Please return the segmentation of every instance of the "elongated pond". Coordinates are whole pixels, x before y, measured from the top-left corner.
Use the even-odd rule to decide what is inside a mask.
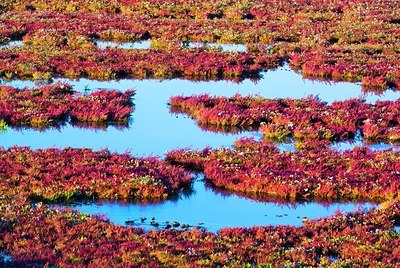
[[[209,231],[216,232],[221,228],[237,226],[249,227],[267,225],[283,225],[287,224],[300,226],[304,220],[319,218],[331,215],[336,211],[348,212],[360,208],[370,208],[374,206],[369,203],[358,204],[354,203],[338,203],[324,204],[311,202],[295,204],[280,204],[272,202],[259,202],[232,194],[228,195],[212,189],[205,186],[201,176],[194,183],[193,188],[193,192],[186,195],[182,194],[177,200],[171,200],[158,204],[127,204],[115,202],[92,202],[72,204],[70,207],[77,209],[85,213],[96,214],[103,214],[114,223],[122,225],[127,225],[141,227],[148,229],[165,229],[168,224],[173,228],[173,223],[179,223],[178,229],[182,229],[182,225],[185,226],[204,228]]]

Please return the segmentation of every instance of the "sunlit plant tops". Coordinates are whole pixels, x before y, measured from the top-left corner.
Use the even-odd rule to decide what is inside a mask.
[[[127,199],[143,201],[152,200],[163,200],[176,194],[190,184],[191,176],[181,168],[172,166],[154,157],[142,158],[136,158],[128,154],[118,154],[107,151],[95,151],[88,149],[74,149],[70,148],[58,149],[31,150],[25,147],[13,147],[7,150],[0,148],[0,184],[1,194],[9,196],[18,195],[27,198],[51,201],[69,201],[82,198],[107,199]]]
[[[312,266],[351,267],[397,267],[400,259],[400,237],[393,227],[400,224],[399,188],[400,152],[395,150],[375,152],[363,147],[341,152],[329,149],[327,140],[338,140],[351,137],[359,130],[365,139],[399,141],[399,101],[368,104],[355,100],[327,104],[312,98],[297,100],[284,99],[270,100],[254,97],[213,98],[204,95],[196,97],[178,97],[171,99],[173,109],[190,114],[204,126],[258,128],[265,134],[261,140],[243,139],[237,141],[232,149],[176,150],[167,155],[168,162],[151,157],[137,158],[130,155],[84,149],[56,149],[34,150],[23,147],[0,148],[0,265],[23,266],[127,267],[132,266],[165,267],[308,267]],[[0,3],[0,45],[15,40],[23,40],[23,47],[0,47],[0,76],[9,78],[47,79],[53,77],[86,77],[103,80],[124,77],[146,78],[229,79],[241,80],[247,77],[257,77],[261,70],[276,67],[284,60],[306,77],[343,81],[359,81],[366,90],[380,91],[400,88],[400,2],[396,0],[381,1],[357,0],[234,1],[230,0],[203,1],[197,0],[124,0],[120,1],[90,0],[59,1],[51,0],[5,0]],[[145,232],[141,229],[116,226],[97,216],[93,217],[68,210],[59,211],[41,203],[31,204],[32,199],[50,201],[69,201],[81,198],[108,199],[128,199],[146,201],[163,200],[181,192],[189,186],[192,178],[188,170],[202,171],[212,185],[234,192],[255,196],[264,194],[291,201],[328,200],[390,200],[378,209],[347,214],[337,213],[331,217],[314,221],[304,220],[304,226],[298,228],[287,226],[221,229],[218,235],[198,230],[170,230]],[[17,125],[42,127],[72,120],[76,125],[127,121],[133,109],[131,98],[135,92],[98,91],[90,94],[76,94],[69,85],[58,84],[29,90],[0,86],[0,131]],[[174,45],[188,42],[247,43],[247,53],[229,53],[204,49],[192,49]],[[99,49],[94,40],[131,41],[151,39],[152,48],[148,50]],[[282,152],[266,139],[281,139],[291,135],[296,139],[298,151]],[[3,253],[12,255],[12,262],[7,264],[2,258]]]

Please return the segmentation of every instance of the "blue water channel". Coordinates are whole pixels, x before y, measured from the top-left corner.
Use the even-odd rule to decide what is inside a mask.
[[[312,95],[330,103],[336,100],[345,100],[351,98],[362,98],[371,103],[377,100],[397,100],[400,96],[399,92],[387,91],[379,96],[372,93],[363,93],[359,84],[353,83],[333,83],[305,80],[298,74],[284,66],[275,70],[262,73],[262,79],[255,81],[247,79],[240,83],[225,81],[197,82],[180,79],[164,80],[136,80],[126,79],[115,81],[104,81],[57,79],[53,82],[60,81],[70,83],[75,90],[84,92],[103,88],[124,91],[132,88],[137,90],[134,98],[135,108],[129,126],[125,128],[109,126],[105,130],[74,127],[68,124],[58,129],[48,129],[44,130],[8,128],[5,132],[0,132],[0,146],[7,148],[14,145],[29,146],[33,149],[55,147],[84,147],[96,149],[107,148],[115,153],[129,151],[136,156],[156,155],[163,157],[165,152],[178,148],[202,149],[207,146],[216,147],[229,147],[239,137],[261,137],[261,133],[254,131],[245,131],[238,133],[216,133],[202,130],[194,121],[184,115],[171,114],[168,105],[169,98],[178,95],[187,95],[208,93],[212,95],[229,97],[237,93],[244,95],[255,94],[268,98],[300,98]],[[286,205],[270,202],[259,202],[235,195],[227,195],[206,187],[201,177],[195,181],[192,193],[158,204],[145,204],[113,202],[96,202],[73,204],[71,206],[83,212],[93,214],[105,214],[113,223],[125,225],[127,223],[148,228],[164,228],[167,221],[196,226],[212,231],[225,227],[286,224],[300,226],[303,220],[331,215],[335,210],[351,211],[360,207],[372,207],[367,203],[356,204],[352,203],[334,204],[305,203],[294,205]],[[35,82],[15,80],[1,83],[17,87],[35,87]],[[348,142],[335,145],[341,148],[364,144],[361,138],[352,143]],[[293,144],[279,144],[280,150],[293,150]],[[370,145],[375,149],[382,149],[392,146],[385,144]],[[150,220],[154,217],[159,226],[150,225]],[[148,219],[142,223],[140,217]]]
[[[208,93],[212,95],[229,97],[237,93],[244,95],[252,95],[256,94],[268,98],[300,98],[312,95],[330,103],[336,100],[345,100],[351,98],[364,98],[368,102],[373,103],[377,100],[395,100],[400,97],[400,92],[387,91],[380,96],[369,93],[363,93],[360,85],[353,83],[331,83],[306,80],[285,66],[276,70],[262,73],[263,78],[255,82],[247,79],[240,83],[225,81],[197,82],[180,79],[164,80],[132,80],[128,79],[108,81],[58,79],[54,82],[61,81],[73,85],[74,89],[82,92],[86,89],[95,90],[100,88],[115,89],[122,91],[133,88],[137,90],[134,97],[135,109],[128,127],[123,128],[108,126],[106,130],[74,127],[68,124],[60,128],[41,130],[8,128],[7,132],[0,132],[0,145],[7,148],[14,145],[23,146],[29,146],[33,149],[55,147],[87,147],[95,149],[107,148],[111,151],[121,153],[129,150],[133,154],[137,156],[157,155],[162,156],[168,151],[178,148],[184,148],[201,149],[209,145],[213,148],[231,146],[235,140],[241,137],[253,137],[257,139],[261,137],[261,133],[254,131],[243,131],[239,133],[216,133],[203,130],[197,126],[196,122],[184,115],[171,114],[168,105],[169,98],[178,95],[188,95]],[[35,82],[17,80],[2,83],[16,87],[34,87]],[[363,144],[359,141],[354,143],[343,143],[347,148]],[[294,145],[282,145],[282,148],[290,148]],[[388,147],[384,144],[378,144],[378,147]]]

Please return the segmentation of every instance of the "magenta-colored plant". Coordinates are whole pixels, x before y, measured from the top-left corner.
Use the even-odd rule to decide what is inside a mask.
[[[172,166],[154,157],[142,158],[136,158],[126,154],[117,154],[106,151],[93,151],[89,149],[46,149],[33,151],[25,147],[13,147],[7,150],[0,149],[0,170],[1,177],[0,186],[3,190],[2,193],[9,196],[18,195],[30,198],[52,201],[68,201],[79,198],[120,199],[153,200],[162,200],[179,192],[190,184],[191,176],[181,168]]]
[[[211,97],[207,95],[185,97],[177,96],[170,99],[171,111],[186,113],[192,116],[203,127],[215,126],[223,128],[230,127],[250,128],[258,127],[260,131],[264,133],[267,138],[274,140],[281,140],[291,135],[297,140],[308,140],[312,139],[329,140],[338,140],[353,137],[358,129],[367,140],[378,140],[389,139],[397,142],[397,137],[394,133],[395,129],[399,127],[400,109],[400,101],[379,101],[374,104],[368,104],[358,100],[336,101],[330,105],[311,97],[304,99],[266,99],[258,97],[236,95],[230,98],[220,97]]]
[[[272,144],[264,140],[257,142],[251,139],[240,139],[235,144],[233,149],[222,149],[198,151],[178,150],[170,152],[166,159],[172,163],[182,165],[189,169],[203,171],[206,177],[214,186],[260,199],[258,196],[270,199],[274,197],[290,200],[319,200],[323,201],[342,200],[391,200],[395,197],[400,185],[398,173],[400,162],[399,152],[390,150],[375,152],[365,148],[358,148],[342,152],[332,150],[328,147],[326,142],[310,141],[305,143],[301,150],[293,152],[281,152]]]
[[[73,91],[71,86],[67,84],[57,83],[57,84],[39,87],[31,90],[27,88],[19,89],[6,86],[0,86],[0,119],[12,126],[27,126],[43,128],[66,121],[70,118],[73,122],[89,122],[93,124],[106,124],[112,122],[126,124],[133,110],[133,103],[131,99],[136,91],[130,90],[123,93],[115,91],[100,90],[87,95],[79,94]]]

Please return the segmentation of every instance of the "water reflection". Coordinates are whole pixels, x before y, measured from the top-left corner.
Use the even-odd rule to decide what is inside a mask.
[[[366,146],[372,150],[373,151],[389,150],[390,149],[396,150],[400,150],[400,145],[381,142],[375,143],[366,143],[362,141],[341,141],[343,142],[338,142],[333,144],[330,148],[335,149],[341,151],[347,150],[351,150],[356,147]]]
[[[352,211],[360,207],[367,208],[375,207],[373,204],[367,203],[358,204],[354,203],[337,203],[325,204],[309,202],[305,203],[291,204],[281,204],[274,202],[260,202],[235,195],[228,195],[206,187],[201,178],[195,181],[193,188],[194,192],[189,196],[182,196],[177,200],[172,200],[157,204],[149,204],[145,205],[137,204],[123,204],[115,202],[80,203],[69,206],[84,213],[97,214],[104,214],[111,222],[121,225],[131,225],[145,228],[146,229],[162,229],[166,227],[173,228],[173,222],[179,223],[178,229],[182,229],[182,224],[194,227],[204,228],[212,232],[217,232],[219,228],[239,226],[245,227],[269,225],[288,225],[301,226],[304,219],[312,219],[331,215],[338,210],[345,212]]]
[[[129,149],[135,156],[150,155],[164,155],[165,152],[178,147],[183,148],[201,149],[209,145],[214,148],[231,146],[235,140],[241,137],[253,137],[257,140],[263,135],[256,131],[239,131],[235,133],[215,133],[203,130],[197,126],[196,122],[184,115],[171,114],[168,105],[169,98],[178,95],[189,95],[206,93],[213,95],[230,97],[237,93],[244,95],[252,95],[257,94],[266,98],[301,98],[313,94],[330,103],[336,100],[344,100],[356,97],[366,98],[367,102],[374,102],[378,99],[383,100],[394,100],[400,97],[400,92],[387,91],[384,95],[363,94],[360,85],[352,83],[329,83],[305,80],[285,66],[276,70],[262,73],[264,78],[255,83],[248,79],[240,83],[226,81],[196,82],[181,79],[163,80],[133,80],[127,79],[116,81],[99,81],[84,79],[77,80],[65,79],[55,79],[54,83],[60,81],[70,83],[76,91],[86,92],[100,88],[115,89],[122,91],[133,88],[137,89],[134,97],[135,109],[132,115],[130,124],[125,128],[119,129],[113,126],[107,126],[102,130],[98,129],[78,128],[69,125],[63,126],[58,129],[49,129],[42,131],[30,129],[17,130],[9,127],[6,132],[0,132],[0,145],[7,148],[13,145],[24,146],[29,146],[33,149],[55,147],[85,147],[96,149],[109,148],[110,151],[122,153]],[[36,83],[29,81],[14,80],[16,81],[3,81],[4,84],[16,87],[33,87]]]
[[[0,250],[0,265],[10,265],[12,262],[12,256],[10,254],[6,254],[5,252]],[[12,266],[8,266],[6,267],[10,267]]]
[[[347,140],[345,141],[335,142],[329,147],[333,150],[343,151],[348,150],[352,150],[356,147],[359,147],[366,146],[373,151],[379,151],[392,149],[393,150],[400,150],[400,145],[398,144],[393,144],[381,142],[375,143],[365,142],[362,140]],[[286,151],[293,152],[296,150],[296,145],[294,141],[289,141],[285,143],[275,143],[275,146],[282,152]]]
[[[231,81],[191,81],[177,78],[168,80],[144,79],[146,80],[132,79],[124,79],[108,81],[101,81],[85,79],[54,79],[54,82],[61,81],[69,83],[74,86],[74,90],[84,91],[84,89],[93,90],[100,88],[117,89],[123,91],[131,88],[135,88],[139,91],[144,90],[148,91],[157,90],[161,93],[167,91],[170,96],[179,95],[187,95],[207,93],[211,95],[230,97],[238,93],[242,95],[258,95],[265,98],[303,98],[312,95],[316,96],[323,101],[330,103],[334,101],[340,101],[347,100],[351,98],[360,98],[365,99],[367,103],[374,103],[378,100],[397,100],[400,96],[400,91],[394,91],[388,90],[379,95],[372,92],[363,92],[360,83],[340,82],[318,81],[303,79],[301,75],[290,69],[287,64],[277,69],[261,72],[261,79],[257,80],[245,79],[239,83]],[[10,81],[2,81],[2,84],[10,85],[16,87],[32,87],[44,81],[33,81],[14,80]]]

